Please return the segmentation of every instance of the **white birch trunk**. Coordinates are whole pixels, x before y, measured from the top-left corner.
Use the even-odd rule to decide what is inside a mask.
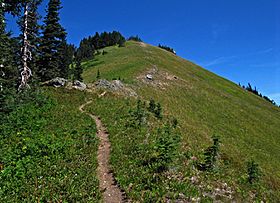
[[[29,49],[28,34],[28,23],[29,7],[27,2],[24,7],[24,21],[23,36],[22,55],[22,63],[23,67],[21,73],[21,83],[18,89],[21,90],[26,88],[30,88],[30,86],[28,84],[28,80],[32,75],[31,69],[28,66],[28,60],[30,60],[32,56],[31,57],[31,53]]]

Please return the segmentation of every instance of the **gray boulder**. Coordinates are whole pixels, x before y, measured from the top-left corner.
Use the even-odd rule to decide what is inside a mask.
[[[104,79],[102,79],[98,80],[95,84],[96,88],[107,89],[113,90],[112,89],[112,84],[108,81]]]
[[[67,81],[66,79],[57,77],[55,78],[50,80],[43,83],[41,84],[55,87],[62,87],[66,85]]]
[[[114,80],[111,82],[104,79],[100,79],[102,80],[98,80],[95,84],[95,87],[101,89],[107,89],[112,91],[116,91],[121,90],[125,88],[125,85],[119,80]]]
[[[87,87],[88,86],[84,83],[80,81],[76,80],[72,83],[74,84],[71,86],[75,89],[80,90],[85,90]]]
[[[111,84],[112,88],[112,89],[116,91],[124,88],[124,84],[119,80],[113,80]]]

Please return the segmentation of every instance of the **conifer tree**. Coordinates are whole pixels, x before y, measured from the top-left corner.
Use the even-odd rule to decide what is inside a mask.
[[[134,41],[139,42],[143,42],[141,38],[137,35],[135,36],[130,36],[128,39],[128,41]]]
[[[95,48],[93,42],[91,42],[90,38],[87,38],[83,39],[80,43],[80,45],[77,51],[77,58],[82,59],[80,60],[85,59],[89,59],[94,57]]]
[[[31,61],[32,57],[32,47],[34,47],[32,43],[32,36],[37,32],[38,34],[37,23],[37,7],[41,2],[42,0],[8,0],[1,3],[1,8],[5,7],[5,11],[10,13],[14,16],[19,16],[18,24],[20,25],[20,29],[22,33],[20,37],[21,39],[21,51],[20,55],[21,59],[21,66],[20,72],[21,80],[20,84],[19,89],[23,89],[29,87],[28,82],[29,78],[31,77],[32,73],[29,62]],[[3,12],[1,10],[1,16],[3,16]],[[36,35],[34,39],[38,38]],[[3,29],[5,26],[3,24]]]
[[[59,20],[60,20],[59,15],[59,11],[62,7],[61,6],[61,0],[50,0],[48,4],[47,10],[47,14],[44,20],[43,33],[40,44],[40,57],[38,67],[39,65],[39,76],[41,81],[45,81],[51,79],[55,77],[64,76],[67,68],[64,62],[64,56],[63,54],[65,46],[66,40],[66,32],[64,28],[60,25]]]
[[[153,113],[154,113],[156,108],[156,104],[154,100],[152,98],[149,103],[149,105],[148,110]]]
[[[70,66],[73,62],[74,61],[75,53],[76,49],[74,45],[70,44],[66,44],[68,43],[65,41],[63,41],[62,45],[60,49],[61,49],[61,53],[60,70],[60,76],[64,78],[69,78],[70,76]]]
[[[14,73],[13,73],[11,65],[12,56],[11,54],[10,43],[10,39],[8,34],[6,33],[5,28],[6,26],[5,21],[5,17],[4,17],[6,5],[4,2],[4,0],[0,0],[0,46],[0,92],[1,92],[6,88],[8,84],[8,80],[9,76],[16,74]]]
[[[124,47],[125,46],[125,42],[126,42],[125,38],[121,36],[118,42],[118,46],[120,47]]]
[[[96,32],[92,39],[93,44],[96,50],[97,49],[100,47],[100,36],[98,32]]]
[[[162,119],[162,108],[160,103],[159,102],[156,106],[155,110],[154,111],[155,117],[159,119]]]
[[[0,48],[0,72],[1,80],[5,74],[4,70],[5,64],[4,66],[6,56],[7,56],[9,51],[8,50],[8,37],[5,31],[6,23],[5,25],[4,10],[5,4],[3,0],[0,0],[0,41],[1,39]]]
[[[99,49],[106,48],[104,47],[119,45],[119,47],[121,47],[125,46],[125,42],[126,42],[125,38],[121,35],[121,33],[117,31],[112,31],[114,32],[106,32],[100,33],[102,34],[97,33],[93,36],[88,37],[81,40],[80,44],[77,50],[77,57],[81,59],[81,60],[94,58],[95,54],[100,54],[100,53]],[[106,53],[105,51],[104,54]]]
[[[14,15],[16,14],[15,12],[17,9],[16,5],[20,3],[17,1],[10,1],[0,0],[0,118],[4,113],[9,111],[9,104],[8,99],[14,97],[15,89],[17,83],[17,79],[18,75],[17,67],[14,63],[14,57],[13,48],[16,41],[11,39],[10,34],[6,32],[5,27],[6,29],[5,13],[8,12]],[[12,3],[15,6],[11,6]]]
[[[83,71],[83,68],[82,68],[80,59],[77,59],[75,62],[75,66],[74,71],[73,80],[76,80],[83,81],[82,75]]]

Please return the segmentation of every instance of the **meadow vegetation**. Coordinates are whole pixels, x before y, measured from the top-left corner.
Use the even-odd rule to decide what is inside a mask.
[[[220,139],[219,155],[220,159],[216,164],[223,163],[221,167],[217,167],[223,172],[219,175],[221,182],[226,182],[239,193],[241,197],[254,193],[256,184],[248,184],[247,164],[249,160],[254,160],[263,173],[257,185],[264,195],[269,199],[277,199],[279,195],[280,175],[279,138],[280,112],[279,108],[233,83],[173,54],[159,48],[138,42],[128,41],[125,48],[111,47],[103,49],[108,53],[104,55],[97,55],[95,59],[83,62],[84,72],[83,76],[86,82],[96,82],[96,73],[99,69],[101,78],[110,80],[118,78],[135,90],[142,100],[148,102],[152,99],[161,105],[165,117],[174,117],[178,121],[181,137],[181,153],[190,153],[202,163],[205,159],[203,155],[204,151],[213,144],[212,135],[218,135]],[[140,80],[153,69],[157,70],[154,74],[154,81],[150,83]],[[218,170],[212,170],[204,181],[216,180],[217,174],[211,174]],[[108,98],[108,103],[101,108],[105,113],[110,103]],[[119,110],[112,107],[112,114]],[[177,166],[183,167],[183,162],[179,162]],[[152,85],[159,81],[162,85]],[[126,138],[136,133],[132,131]],[[118,132],[112,131],[112,136]],[[98,111],[102,116],[102,112]]]
[[[268,190],[263,187],[263,182],[257,181],[259,177],[258,172],[258,166],[251,165],[240,170],[236,170],[233,165],[224,152],[221,152],[219,146],[222,141],[218,137],[213,136],[213,145],[208,147],[204,150],[198,151],[193,147],[189,146],[186,151],[185,144],[182,140],[184,135],[180,123],[178,124],[175,118],[169,115],[163,113],[163,117],[159,118],[152,112],[150,112],[150,106],[148,102],[139,100],[120,97],[113,94],[108,94],[104,97],[100,98],[93,96],[93,103],[86,109],[91,113],[99,115],[106,126],[110,135],[110,140],[112,145],[112,149],[110,162],[116,179],[121,188],[124,190],[128,198],[133,201],[148,202],[163,202],[169,200],[196,201],[210,201],[214,200],[233,201],[256,201],[265,200],[270,195]],[[249,180],[254,179],[254,183]],[[224,191],[217,193],[214,191]]]
[[[0,180],[0,202],[57,202],[61,201],[68,202],[78,201],[85,202],[95,202],[100,199],[100,195],[96,173],[97,162],[96,161],[96,156],[98,141],[96,137],[96,129],[94,121],[88,116],[81,113],[78,108],[85,100],[86,94],[76,91],[51,89],[35,90],[31,92],[23,92],[19,94],[11,105],[11,111],[5,116],[0,125],[0,161],[1,165]]]

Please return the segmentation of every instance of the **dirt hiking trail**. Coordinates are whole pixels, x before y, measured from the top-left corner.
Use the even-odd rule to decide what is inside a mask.
[[[103,202],[106,203],[120,203],[124,202],[124,199],[123,194],[120,189],[117,185],[111,172],[109,164],[110,153],[110,149],[111,145],[109,139],[109,135],[106,129],[103,125],[99,117],[96,116],[87,112],[85,112],[84,107],[92,103],[92,101],[89,101],[79,107],[79,110],[83,113],[87,114],[88,115],[95,121],[97,130],[97,136],[99,139],[99,143],[97,156],[98,166],[97,170],[97,174],[99,181],[99,187],[102,193],[103,197]]]

